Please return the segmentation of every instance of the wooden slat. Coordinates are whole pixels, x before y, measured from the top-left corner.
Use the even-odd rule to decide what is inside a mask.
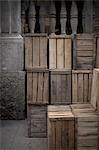
[[[56,82],[57,84],[57,80],[55,76],[56,75],[51,75],[51,102],[53,105],[56,101],[57,95],[56,91],[57,87]]]
[[[46,67],[47,69],[47,38],[45,37],[40,37],[40,66],[44,67],[42,68]]]
[[[60,69],[64,68],[64,58],[63,45],[63,39],[57,39],[57,68],[61,68]]]
[[[37,101],[37,91],[38,81],[38,77],[37,73],[33,73],[33,98],[32,99],[33,103],[36,103]]]
[[[68,124],[69,129],[68,130],[68,135],[69,141],[68,139],[69,143],[68,146],[69,144],[68,149],[69,150],[74,150],[75,148],[75,130],[74,125],[75,127],[74,121],[69,121]]]
[[[58,103],[56,104],[61,103],[62,98],[61,95],[61,91],[62,93],[61,88],[61,83],[62,85],[61,80],[61,75],[56,75],[56,81],[57,79],[56,87],[57,85],[56,93],[57,91],[56,95],[57,93],[56,99],[56,103]]]
[[[39,43],[40,45],[39,41],[39,37],[33,37],[33,67],[37,67],[40,66],[40,48],[39,45],[40,47]]]
[[[79,102],[83,102],[83,74],[78,74],[78,100]]]
[[[66,90],[66,76],[64,75],[62,75],[61,80],[61,94],[62,100],[61,98],[61,103],[64,103],[64,99],[65,101],[67,91]]]
[[[30,37],[25,37],[25,68],[30,67],[32,67],[32,38]]]
[[[44,75],[43,79],[44,77],[43,82],[44,82],[43,85],[44,83],[43,94],[43,103],[48,103],[49,101],[49,78],[48,73],[44,73],[43,77]]]
[[[29,73],[27,75],[27,101],[32,101],[32,88],[33,90],[32,83],[32,75],[33,74]]]
[[[78,100],[78,94],[77,96],[78,91],[76,90],[78,90],[77,85],[78,87],[77,80],[77,74],[72,74],[72,103],[76,103]]]
[[[71,50],[71,45],[72,47],[71,43],[71,39],[65,39],[65,68],[67,69],[71,69],[71,57],[72,59],[71,55],[72,57]]]
[[[92,106],[96,109],[98,105],[99,107],[99,69],[94,69],[93,74],[92,87],[91,98],[91,102]],[[98,109],[99,111],[99,108]]]
[[[91,99],[91,95],[92,83],[92,74],[90,72],[89,77],[89,85],[88,96],[88,100],[90,103]]]
[[[99,38],[97,38],[97,45],[96,58],[96,67],[99,68]]]
[[[66,76],[66,102],[68,104],[72,103],[71,102],[71,75],[70,74]],[[64,84],[65,84],[65,83],[61,83]]]
[[[56,68],[56,39],[49,39],[49,68]]]
[[[61,150],[61,121],[57,121],[56,124],[56,142],[55,140],[56,144],[56,150]]]
[[[38,91],[37,98],[40,104],[40,101],[42,104],[43,99],[42,95],[43,97],[43,73],[39,73],[38,76]]]
[[[83,96],[85,97],[83,97],[84,101],[84,102],[88,102],[88,83],[89,85],[88,80],[88,74],[84,74],[84,83],[83,88],[84,92],[83,90],[84,94]]]

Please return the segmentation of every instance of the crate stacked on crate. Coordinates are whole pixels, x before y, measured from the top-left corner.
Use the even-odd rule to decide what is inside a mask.
[[[26,34],[24,39],[25,43],[25,68],[27,72],[27,105],[28,129],[28,133],[29,137],[46,137],[47,135],[47,105],[49,102],[49,74],[47,58],[48,53],[47,50],[48,39],[46,34]]]
[[[53,104],[71,104],[71,75],[72,61],[71,56],[72,58],[72,52],[71,47],[72,49],[72,43],[71,36],[61,35],[50,35],[49,38],[49,60],[50,78],[50,103]]]

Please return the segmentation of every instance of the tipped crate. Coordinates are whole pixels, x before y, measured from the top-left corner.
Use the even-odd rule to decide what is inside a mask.
[[[86,103],[91,101],[91,95],[92,79],[92,71],[90,70],[73,70],[72,73],[72,103]]]
[[[72,59],[71,61],[72,55],[72,44],[71,37],[69,36],[64,36],[60,35],[62,36],[58,36],[54,35],[56,36],[49,36],[49,68],[52,69],[65,69],[63,68],[67,69],[71,69],[71,63]]]
[[[38,104],[48,104],[49,102],[49,71],[46,69],[34,69],[30,70],[27,70],[27,103]]]
[[[48,68],[47,61],[47,44],[48,40],[47,39],[47,35],[45,34],[25,34],[24,40],[25,44],[25,69],[30,68]]]
[[[60,150],[58,149],[65,150],[75,150],[75,124],[74,126],[75,122],[74,115],[73,115],[69,106],[65,106],[59,105],[61,106],[54,105],[56,106],[48,106],[48,150]]]
[[[93,34],[79,34],[76,36],[74,36],[73,45],[73,69],[88,69],[86,70],[90,69],[94,69],[93,68],[95,65],[95,45],[94,41],[95,42]]]
[[[60,70],[56,69],[58,70],[50,70],[50,84],[51,90],[50,97],[51,95],[50,101],[51,99],[51,104],[71,104],[71,71],[67,71],[64,69]]]
[[[30,103],[29,103],[27,108],[28,112],[27,114],[28,122],[28,135],[29,137],[40,138],[47,137],[47,106],[45,105],[34,105]]]
[[[99,117],[97,113],[95,111],[93,107],[89,104],[73,104],[75,105],[71,105],[72,111],[73,113],[76,118],[76,122],[75,126],[76,130],[76,146],[77,150],[98,150],[99,146]]]

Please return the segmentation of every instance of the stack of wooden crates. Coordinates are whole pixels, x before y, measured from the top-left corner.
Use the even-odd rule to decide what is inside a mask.
[[[29,137],[47,137],[47,130],[48,132],[48,144],[49,150],[67,149],[70,150],[85,150],[88,148],[98,150],[96,144],[98,139],[98,135],[94,136],[94,132],[91,131],[89,126],[89,122],[92,122],[90,113],[95,115],[93,110],[89,104],[91,100],[91,92],[92,82],[93,70],[95,63],[95,55],[96,53],[94,45],[95,45],[95,42],[93,34],[80,34],[76,35],[72,38],[71,36],[65,35],[50,35],[49,37],[45,34],[26,34],[24,40],[25,38],[25,68],[27,72],[27,101],[28,129]],[[83,132],[81,137],[80,134],[79,129],[82,129],[83,125],[89,130],[88,134],[90,134],[90,136]],[[98,126],[98,119],[93,120],[92,128]],[[86,115],[88,115],[87,121],[86,119]],[[94,141],[93,144],[89,141]],[[82,137],[84,133],[84,135],[86,138]],[[83,117],[82,121],[79,120]],[[89,144],[87,148],[87,144]]]
[[[25,37],[25,66],[27,73],[27,109],[28,127],[28,133],[29,137],[46,137],[47,135],[47,105],[49,102],[49,74],[48,65],[48,61],[47,56],[48,58],[48,53],[47,49],[48,39],[46,34],[26,34]]]

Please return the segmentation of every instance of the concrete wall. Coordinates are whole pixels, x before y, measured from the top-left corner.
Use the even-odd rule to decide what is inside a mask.
[[[0,30],[1,34],[0,35],[0,101],[1,103],[0,108],[1,114],[0,118],[3,119],[24,119],[25,117],[25,72],[23,71],[24,69],[24,58],[23,39],[21,35],[20,36],[21,30],[21,4],[20,0],[11,1],[7,0],[5,1],[0,1],[0,12],[1,20],[0,18],[1,23]]]

